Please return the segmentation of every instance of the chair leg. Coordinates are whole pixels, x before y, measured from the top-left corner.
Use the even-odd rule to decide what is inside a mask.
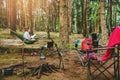
[[[103,65],[106,63],[108,62],[106,62],[104,63],[99,66],[98,67],[93,64],[95,63],[91,63],[97,68],[91,73],[95,73],[99,68],[103,67],[105,70],[105,67]],[[110,75],[112,75],[107,69],[106,70]]]
[[[110,63],[112,64],[107,67],[102,71],[96,66],[96,68],[101,72],[94,78],[96,79],[99,75],[103,74],[106,78],[108,78],[108,80],[110,79],[103,73],[105,72],[105,71],[113,65],[114,65],[116,61],[112,62],[114,63]],[[94,64],[94,66],[95,66],[95,65]]]
[[[77,55],[80,62],[83,67],[84,65],[84,67],[88,65],[88,64],[87,60],[86,62],[83,61],[81,56],[85,55],[81,52],[80,53],[77,49]]]
[[[84,62],[82,61],[81,56],[82,56],[81,53],[79,55],[79,51],[77,54],[80,62],[82,66],[85,66]]]
[[[114,65],[114,80],[117,80],[117,61]],[[116,60],[114,57],[114,62]]]
[[[119,65],[120,65],[119,62],[119,56],[118,54],[116,58],[113,59],[116,60],[116,64],[114,66],[114,71],[115,77],[114,75],[114,80],[120,80],[119,75],[120,77],[119,71],[120,73],[119,68],[120,68]]]
[[[88,65],[87,77],[86,79],[89,80],[93,80],[93,77],[91,73],[90,63],[90,59],[88,59],[87,67]]]

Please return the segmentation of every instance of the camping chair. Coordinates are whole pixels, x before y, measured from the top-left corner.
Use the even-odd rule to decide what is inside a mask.
[[[32,44],[37,41],[39,41],[37,40],[41,38],[39,37],[40,38],[35,38],[35,40],[29,40],[24,38],[23,35],[12,30],[10,30],[12,34],[13,33],[15,35],[25,43],[28,44]]]
[[[97,54],[94,53],[97,53],[97,50],[91,51],[88,52],[91,53],[87,55],[86,49],[87,50],[91,49],[90,50],[93,48],[98,48],[99,46],[100,35],[101,34],[97,33],[94,32],[90,34],[90,38],[86,38],[82,43],[81,49],[77,49],[78,52],[77,53],[79,60],[82,65],[83,66],[87,66],[88,63],[86,59],[84,59],[88,57],[96,60]]]
[[[87,63],[87,58],[91,58],[96,60],[97,58],[95,53],[95,49],[94,51],[90,50],[94,48],[92,39],[88,38],[84,39],[86,40],[83,40],[81,47],[81,49],[77,49],[78,52],[77,53],[79,60],[82,66],[87,66],[88,62]],[[89,55],[88,53],[89,51]]]
[[[103,55],[102,56],[99,60],[100,63],[103,63],[101,64],[96,65],[94,62],[92,62],[90,58],[88,60],[87,58],[88,66],[88,74],[93,77],[89,77],[93,80],[98,80],[100,77],[100,80],[102,76],[101,75],[105,76],[104,77],[104,80],[110,80],[112,77],[112,80],[120,80],[119,75],[120,75],[119,72],[119,56],[120,58],[119,53],[120,46],[119,48],[120,44],[120,26],[117,26],[110,35],[107,46],[106,48],[97,48],[95,49],[94,47],[93,51],[96,50],[104,50],[102,49],[106,50],[105,54]],[[95,69],[93,70],[94,69],[90,67],[92,67],[92,65]],[[87,54],[89,54],[88,50],[87,52],[86,50]],[[113,69],[113,72],[110,71]],[[88,79],[88,76],[87,77]]]
[[[102,80],[100,79],[105,80],[119,80],[119,53],[118,46],[116,47],[102,48],[98,48],[93,50],[107,50],[105,49],[110,50],[114,51],[112,52],[112,56],[107,60],[104,62],[100,62],[98,60],[96,65],[90,58],[87,59],[88,63],[87,67],[88,65],[87,79],[88,80],[100,80],[98,79]],[[89,51],[85,51],[88,52],[89,55]]]

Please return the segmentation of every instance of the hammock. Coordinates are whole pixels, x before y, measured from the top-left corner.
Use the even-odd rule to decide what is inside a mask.
[[[35,40],[29,40],[24,38],[23,35],[12,30],[10,30],[11,32],[12,33],[17,36],[17,37],[23,41],[24,41],[24,43],[28,44],[32,44],[38,40],[40,38],[35,38]]]

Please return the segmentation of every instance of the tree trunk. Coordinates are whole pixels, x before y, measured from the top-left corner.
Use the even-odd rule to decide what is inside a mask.
[[[0,0],[0,25],[2,22],[2,0]],[[0,27],[2,27],[1,24]]]
[[[68,28],[69,30],[68,29],[69,35],[70,35],[72,31],[71,30],[71,14],[72,8],[71,1],[68,1],[67,4],[68,8],[67,12],[68,18]]]
[[[24,0],[23,0],[24,6],[23,4],[24,9],[23,7],[24,13],[25,25],[24,27],[28,25],[27,18],[27,2]]]
[[[82,6],[82,20],[81,24],[83,25],[81,25],[83,29],[82,30],[83,37],[84,36],[85,36],[84,32],[85,28],[84,23],[84,0],[81,0]]]
[[[77,27],[77,5],[76,1],[78,0],[73,0],[73,10],[72,8],[73,14],[72,13],[73,18],[71,19],[73,19],[72,23],[73,21],[73,29],[74,33],[78,33],[77,30],[78,32]]]
[[[2,0],[0,0],[0,16],[1,18],[2,6]]]
[[[28,6],[29,10],[29,14],[30,26],[30,30],[31,30],[30,34],[33,35],[33,19],[32,8],[33,8],[32,5],[32,0],[29,0]]]
[[[83,18],[83,36],[86,37],[87,32],[86,28],[87,30],[86,21],[86,13],[87,7],[86,9],[87,1],[88,0],[84,0],[83,11],[83,16],[82,14]]]
[[[116,19],[117,15],[116,17],[117,13],[117,6],[115,6],[114,13],[114,25],[113,25],[115,28],[116,24]],[[112,28],[113,28],[113,27],[112,26]]]
[[[14,0],[16,1],[12,0],[7,0],[6,2],[7,8],[7,12],[6,10],[7,14],[7,19],[8,27],[15,31],[16,29],[16,2],[18,1]],[[13,2],[14,2],[14,3],[13,4]]]
[[[11,14],[10,2],[12,0],[6,0],[6,11],[7,21],[7,25],[10,29],[10,12]]]
[[[2,6],[2,1],[4,0],[0,0],[0,9]]]
[[[108,29],[109,33],[108,31],[109,35],[111,33],[112,21],[112,0],[110,0],[109,5],[109,25]]]
[[[50,13],[49,15],[50,11],[50,7],[48,2],[47,1],[46,13],[46,25],[47,37],[50,38],[50,25],[49,23],[50,19]]]
[[[105,6],[104,1],[105,0],[101,0],[100,4],[101,2],[101,7],[100,5],[101,9],[101,28],[102,32],[101,37],[102,35],[101,40],[102,41],[100,41],[102,45],[106,45],[107,41],[107,36],[108,38],[106,26],[105,13],[105,9],[104,4]]]
[[[25,20],[24,9],[23,4],[23,0],[20,0],[20,23],[19,21],[20,25],[20,31],[22,31],[22,30],[25,26]]]
[[[16,31],[16,19],[17,21],[16,16],[16,6],[17,0],[11,0],[11,2],[12,6],[11,4],[12,8],[11,19],[11,26],[12,30]],[[14,3],[13,4],[13,2],[14,2]]]
[[[89,0],[86,0],[86,11],[85,9],[86,15],[86,24],[85,22],[86,26],[86,37],[90,36],[89,35],[89,29],[90,29],[89,25],[90,27],[89,22]]]
[[[67,16],[68,12],[68,7],[67,2],[70,2],[67,0],[60,0],[60,39],[62,46],[61,44],[62,48],[66,48],[69,42],[69,30],[68,27],[69,29],[68,25],[69,27],[68,23],[69,25],[68,20],[68,14]]]

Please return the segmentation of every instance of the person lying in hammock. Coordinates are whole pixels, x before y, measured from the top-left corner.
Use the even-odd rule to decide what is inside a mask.
[[[25,31],[23,35],[24,38],[24,42],[30,44],[28,43],[33,43],[37,41],[36,37],[35,39],[36,34],[35,34],[31,36],[30,33],[30,28],[29,27],[25,27]]]
[[[30,32],[30,31],[29,27],[26,27],[25,30],[23,37],[26,39],[31,40],[36,40],[33,38],[37,35],[33,35],[31,36],[29,32]]]
[[[31,36],[29,33],[30,31],[29,27],[25,27],[25,31],[23,35],[19,33],[18,33],[15,31],[11,29],[10,32],[11,30],[11,34],[12,33],[17,36],[17,37],[23,41],[24,41],[24,43],[28,44],[32,44],[37,41],[42,39],[46,36],[40,37],[42,36],[37,36],[36,34]]]

